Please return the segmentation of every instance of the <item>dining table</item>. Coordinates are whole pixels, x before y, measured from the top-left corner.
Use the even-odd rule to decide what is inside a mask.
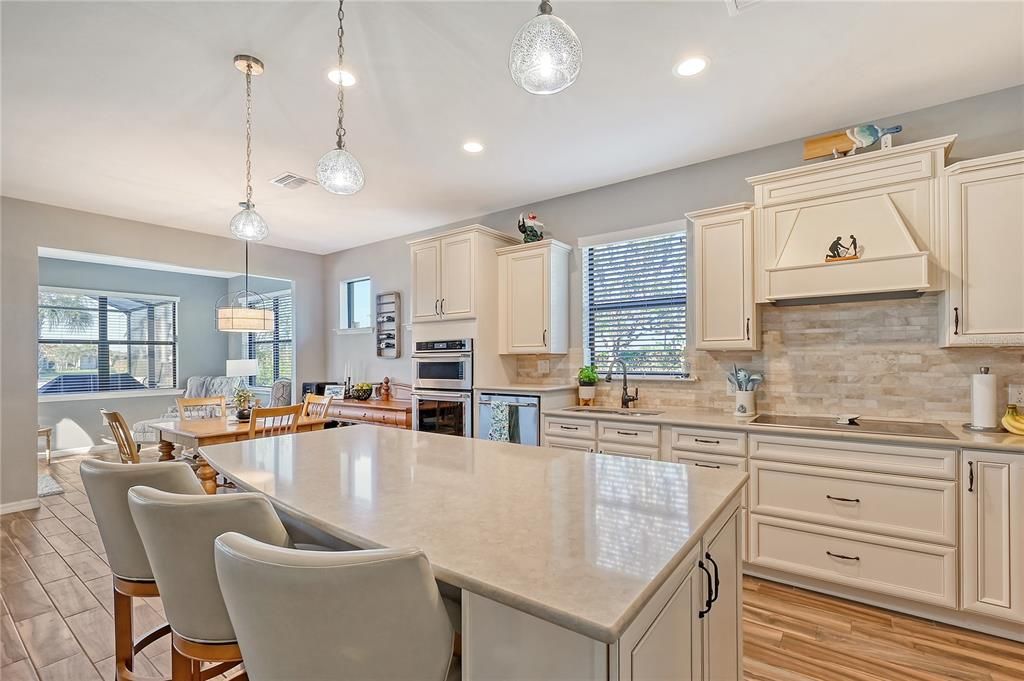
[[[183,450],[195,452],[196,473],[206,493],[215,494],[218,486],[216,481],[217,473],[207,462],[198,449],[202,446],[250,440],[250,422],[224,416],[211,418],[170,420],[154,424],[152,428],[157,432],[158,440],[159,461],[175,460],[174,451],[176,445],[181,445]],[[295,432],[305,432],[321,430],[334,419],[308,417],[302,416],[297,422]],[[260,437],[263,427],[257,423],[256,437]]]

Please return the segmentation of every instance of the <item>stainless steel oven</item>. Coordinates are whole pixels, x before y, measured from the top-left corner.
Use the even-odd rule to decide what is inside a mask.
[[[472,437],[472,391],[416,390],[412,391],[412,408],[413,430],[468,437]]]
[[[473,387],[473,361],[472,338],[440,341],[423,341],[415,343],[415,349],[412,356],[414,373],[413,382],[413,390],[430,389],[471,391]]]
[[[452,339],[454,340],[420,341],[415,343],[413,357],[414,375],[412,397],[414,430],[468,437],[472,436],[473,339]]]

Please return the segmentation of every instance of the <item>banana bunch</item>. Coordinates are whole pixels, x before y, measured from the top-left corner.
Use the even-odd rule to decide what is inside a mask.
[[[1019,435],[1024,435],[1024,416],[1018,412],[1017,405],[1012,403],[1007,406],[1007,409],[1001,420],[1003,427],[1010,432]]]

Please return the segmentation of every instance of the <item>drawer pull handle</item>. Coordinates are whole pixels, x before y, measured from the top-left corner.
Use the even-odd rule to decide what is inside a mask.
[[[705,552],[705,557],[712,565],[714,568],[714,593],[709,602],[713,603],[717,601],[720,592],[719,569],[717,563],[709,552]]]
[[[704,608],[698,612],[698,618],[703,619],[711,610],[713,602],[711,597],[713,590],[713,585],[712,576],[703,561],[698,561],[699,568],[704,572],[707,577],[707,590],[708,596],[706,600]]]
[[[955,324],[954,331],[954,335],[959,335],[959,328],[960,320],[959,311],[959,307],[954,307],[954,320]]]
[[[630,431],[625,431],[617,430],[616,433],[620,435],[631,436],[636,436],[640,434],[638,432]]]
[[[841,554],[834,553],[830,551],[826,550],[826,554],[831,557],[844,560],[854,561],[858,561],[860,560],[859,556],[849,556]]]
[[[720,469],[722,467],[719,465],[695,462],[694,465],[699,467],[703,467],[716,469]]]
[[[578,430],[578,426],[559,425],[559,428],[563,430],[569,430],[574,431]]]
[[[861,500],[858,498],[850,498],[838,497],[826,494],[826,498],[830,500],[843,502],[856,503],[860,503]]]
[[[974,492],[974,478],[975,478],[974,474],[973,461],[968,461],[969,471],[969,483],[968,492]]]
[[[716,445],[720,444],[720,440],[715,440],[698,438],[694,438],[694,442],[705,444],[711,444]]]

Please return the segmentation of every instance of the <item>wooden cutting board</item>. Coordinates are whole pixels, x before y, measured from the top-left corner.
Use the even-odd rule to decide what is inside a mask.
[[[855,143],[844,130],[806,139],[803,146],[803,159],[808,160],[825,156],[832,156],[834,150],[844,154],[849,152],[855,147]]]

